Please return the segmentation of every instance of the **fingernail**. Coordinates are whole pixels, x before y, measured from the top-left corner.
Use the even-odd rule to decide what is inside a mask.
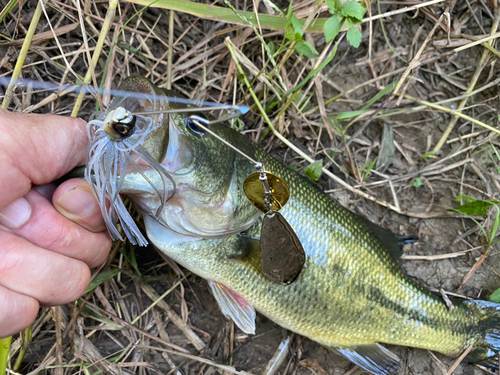
[[[3,210],[0,214],[0,224],[1,224],[8,228],[13,229],[19,228],[21,226],[28,220],[31,214],[31,207],[28,201],[23,197],[21,197],[12,203]]]
[[[94,210],[95,206],[95,200],[93,196],[90,192],[83,189],[77,187],[64,193],[59,199],[57,203],[61,208],[69,213],[77,216],[84,217],[90,214]]]

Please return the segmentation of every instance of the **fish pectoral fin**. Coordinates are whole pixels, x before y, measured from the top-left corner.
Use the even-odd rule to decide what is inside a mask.
[[[232,290],[221,284],[210,280],[207,280],[214,296],[222,312],[227,318],[231,318],[234,322],[244,333],[251,334],[255,334],[255,320],[256,314],[254,308],[242,297]]]
[[[372,345],[361,345],[344,348],[334,348],[332,350],[342,355],[366,371],[370,372],[377,375],[389,375],[399,370],[399,358],[393,353],[379,344],[374,344]]]
[[[238,234],[238,250],[228,257],[254,270],[263,275],[260,260],[261,244],[260,239],[248,236],[244,234]]]

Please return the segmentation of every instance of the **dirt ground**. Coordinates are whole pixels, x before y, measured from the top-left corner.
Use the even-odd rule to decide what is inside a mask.
[[[484,261],[461,288],[462,283],[487,247],[478,223],[445,210],[459,205],[457,199],[461,194],[486,201],[500,198],[498,134],[461,117],[434,157],[423,157],[433,150],[453,117],[446,109],[457,109],[466,89],[481,91],[469,98],[462,113],[498,129],[500,104],[498,84],[498,51],[485,57],[483,70],[476,73],[485,48],[480,45],[457,51],[455,49],[494,33],[495,2],[461,0],[444,1],[406,12],[402,9],[424,3],[418,0],[370,2],[372,15],[383,14],[381,20],[361,24],[363,38],[359,49],[351,47],[342,31],[335,58],[318,75],[301,89],[305,103],[299,104],[299,95],[281,117],[276,110],[269,112],[274,125],[295,147],[315,160],[323,160],[324,167],[350,185],[376,198],[382,205],[347,190],[323,173],[317,182],[325,192],[351,210],[400,235],[418,237],[417,243],[405,247],[401,265],[408,277],[428,288],[485,299],[500,286],[499,247],[494,243]],[[255,336],[246,335],[223,316],[204,279],[166,263],[153,248],[131,250],[117,245],[102,272],[116,270],[114,274],[78,303],[42,310],[33,327],[33,339],[28,341],[21,367],[13,373],[164,374],[262,373],[288,332],[258,313]],[[263,64],[262,45],[251,28],[197,17],[180,12],[175,12],[173,71],[167,76],[168,10],[151,7],[129,23],[115,51],[112,86],[131,74],[147,75],[153,66],[155,83],[165,85],[171,76],[173,89],[194,99],[228,102],[254,104],[243,82],[232,79],[238,75],[223,42],[228,35],[251,61],[243,68],[262,103],[275,101],[270,87],[250,71],[251,64],[278,86],[269,61]],[[279,374],[351,375],[364,373],[348,361],[308,339],[295,335]],[[29,53],[21,77],[74,85],[75,76],[65,74],[56,44],[51,36]],[[242,119],[242,131],[285,164],[304,171],[310,163],[270,133],[263,135],[267,126],[255,106]],[[53,90],[40,90],[26,82],[15,93],[10,110],[69,115],[77,96],[72,94],[51,99],[41,108],[30,108],[51,95]],[[456,359],[413,348],[389,347],[402,361],[401,375],[445,374]],[[17,6],[0,24],[0,32],[15,40],[23,39],[37,3],[23,0],[20,12]],[[278,73],[289,89],[295,87],[311,70],[316,62],[294,52],[286,62],[284,52],[275,59],[285,65]],[[107,8],[105,2],[83,1],[84,25],[94,47]],[[74,2],[49,0],[47,12],[56,29],[76,21],[78,13]],[[20,45],[0,41],[0,75],[11,76]],[[386,95],[363,107],[383,89],[400,78],[410,61],[415,63],[401,89],[403,95]],[[80,27],[57,37],[67,53],[81,46]],[[300,19],[312,15],[328,17],[327,11],[317,12],[311,1],[296,1],[293,9]],[[463,361],[452,373],[458,375],[489,373]],[[329,46],[320,32],[303,36],[321,52]],[[153,303],[146,291],[150,287],[159,295],[174,288],[164,301],[141,315]],[[280,46],[284,31],[262,29],[264,40]],[[366,167],[377,158],[383,159],[382,145],[395,147],[385,166]],[[489,234],[497,212],[491,208],[488,216],[474,216]],[[108,41],[96,69],[99,81],[106,72],[105,61],[112,48]],[[94,109],[95,99],[87,97],[78,116],[87,118]],[[120,13],[130,17],[142,7],[121,1]],[[445,11],[450,11],[450,34],[452,46],[438,47],[447,41],[446,19],[438,20]],[[85,59],[81,55],[71,63],[80,76],[86,75]],[[17,335],[12,343],[11,358],[18,358],[23,340]],[[166,342],[186,349],[192,357],[175,354]],[[254,10],[254,4],[238,2],[232,4],[239,10]],[[42,17],[36,33],[50,32],[46,19]],[[260,2],[258,12],[270,13],[270,6]],[[113,26],[108,36],[109,42],[120,28]],[[277,7],[286,11],[288,2],[276,2]],[[350,111],[364,111],[359,117],[347,116]],[[331,123],[330,135],[324,124],[326,115]],[[324,106],[323,102],[338,95],[337,100]],[[234,367],[224,371],[213,363]],[[392,135],[383,136],[384,129],[392,129]],[[431,258],[439,254],[450,255],[444,259]],[[397,205],[401,214],[386,205]],[[471,84],[475,73],[479,74],[476,84]],[[427,104],[440,102],[440,108]],[[222,1],[214,5],[227,7]]]

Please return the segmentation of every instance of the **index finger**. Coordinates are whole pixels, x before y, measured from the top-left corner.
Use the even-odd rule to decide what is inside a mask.
[[[0,211],[16,199],[25,195],[30,189],[32,184],[41,185],[55,180],[67,173],[76,166],[83,164],[85,159],[85,152],[88,141],[86,130],[86,123],[81,119],[52,115],[24,114],[14,113],[4,110],[0,110],[0,128],[2,133],[0,139]]]

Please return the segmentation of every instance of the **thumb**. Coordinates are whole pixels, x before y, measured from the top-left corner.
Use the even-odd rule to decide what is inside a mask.
[[[105,230],[106,226],[102,217],[100,207],[96,199],[91,186],[84,179],[73,179],[66,181],[57,188],[52,198],[53,204],[57,211],[70,220],[78,224],[92,232],[100,232]]]

